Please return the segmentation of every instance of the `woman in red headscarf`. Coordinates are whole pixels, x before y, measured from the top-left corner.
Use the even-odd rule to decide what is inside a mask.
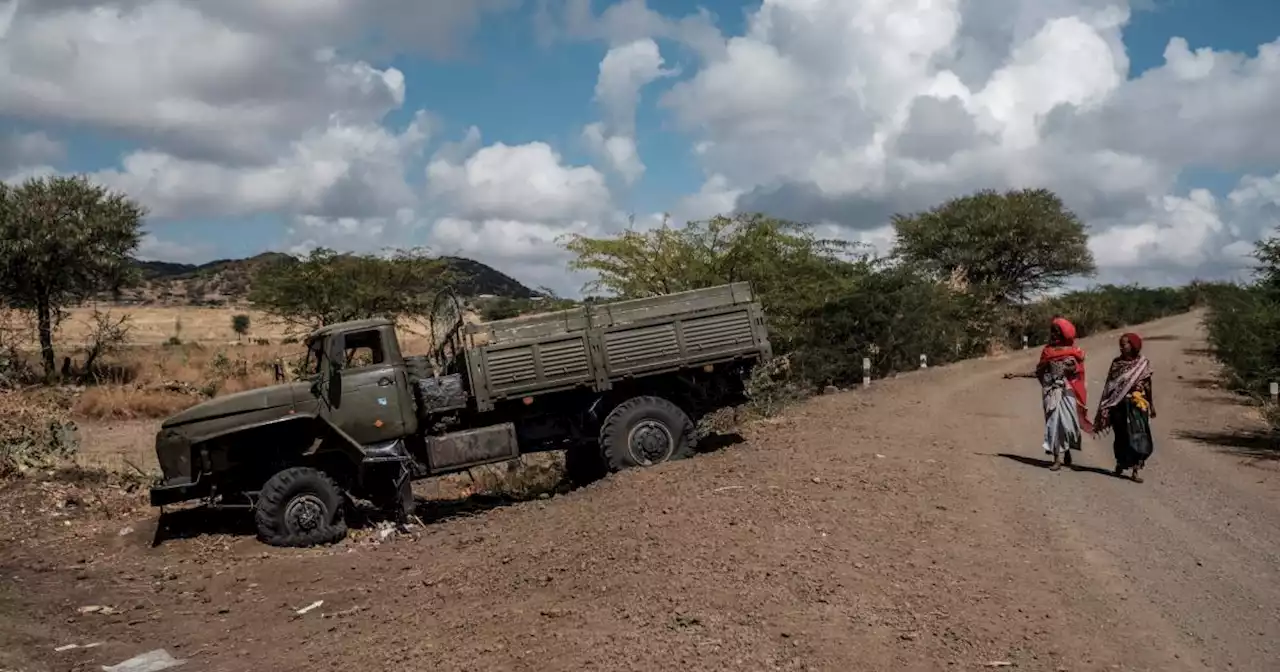
[[[1045,419],[1044,450],[1053,456],[1052,470],[1058,471],[1063,464],[1072,464],[1071,451],[1081,449],[1083,433],[1094,431],[1087,415],[1087,394],[1085,384],[1084,352],[1075,344],[1076,330],[1073,324],[1063,317],[1055,317],[1051,323],[1049,343],[1043,349],[1034,374],[1011,374],[1007,377],[1035,377],[1041,382],[1043,407]]]
[[[1149,419],[1156,417],[1153,399],[1151,363],[1141,354],[1142,338],[1134,332],[1121,335],[1119,343],[1120,354],[1111,364],[1094,421],[1097,433],[1104,434],[1108,431],[1114,431],[1113,449],[1116,461],[1115,474],[1121,477],[1126,470],[1132,470],[1131,477],[1135,482],[1143,482],[1139,474],[1154,449]]]

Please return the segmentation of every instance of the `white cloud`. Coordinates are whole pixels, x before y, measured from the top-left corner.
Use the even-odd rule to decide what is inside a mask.
[[[416,203],[415,188],[406,182],[405,159],[421,150],[430,132],[430,119],[422,113],[403,132],[395,133],[378,124],[348,125],[335,121],[327,126],[306,131],[279,159],[267,165],[231,166],[215,162],[187,159],[156,151],[137,151],[124,156],[120,169],[103,171],[93,176],[98,180],[132,195],[146,205],[154,216],[165,218],[204,216],[241,216],[264,213],[299,214],[333,218],[368,218]]]
[[[675,81],[658,106],[692,138],[690,146],[706,178],[669,206],[676,222],[744,208],[819,223],[846,238],[884,246],[889,214],[919,209],[979,188],[1050,187],[1090,223],[1104,278],[1160,279],[1231,271],[1280,210],[1280,161],[1280,85],[1280,40],[1260,47],[1255,56],[1193,47],[1180,37],[1169,40],[1163,64],[1132,80],[1121,34],[1132,12],[1128,0],[763,0],[750,10],[743,35],[725,37],[708,11],[665,17],[639,0],[621,0],[594,10],[592,0],[538,0],[539,33],[550,41],[585,38],[607,44],[593,95],[599,117],[581,129],[580,139],[601,167],[574,165],[546,142],[484,144],[476,127],[455,142],[429,146],[435,124],[424,114],[406,128],[387,128],[387,115],[404,107],[410,82],[388,56],[457,54],[481,18],[516,7],[520,0],[307,0],[196,2],[192,0],[0,0],[0,118],[47,132],[0,135],[0,177],[50,174],[66,156],[48,129],[81,128],[132,143],[119,165],[95,176],[142,199],[161,218],[275,215],[289,223],[288,245],[364,249],[421,243],[485,260],[525,281],[571,291],[582,283],[565,272],[557,239],[565,232],[599,234],[623,227],[605,173],[633,186],[645,173],[646,147],[634,121],[646,86],[665,78]],[[1245,175],[1230,193],[1216,195],[1182,185],[1189,168]],[[147,249],[182,255],[158,230]]]
[[[680,72],[675,69],[666,69],[657,44],[651,39],[645,38],[610,48],[602,60],[595,89],[595,100],[603,108],[605,121],[590,124],[583,129],[583,137],[590,149],[630,185],[642,176],[645,167],[639,156],[636,139],[635,120],[641,89],[657,79],[674,76]]]
[[[547,286],[564,295],[576,295],[587,278],[566,268],[569,257],[560,243],[568,234],[598,235],[619,225],[622,216],[615,210],[603,174],[588,166],[569,166],[548,144],[536,142],[514,147],[499,143],[483,147],[466,157],[459,154],[466,145],[479,143],[478,133],[470,133],[464,142],[449,148],[451,156],[438,155],[427,167],[428,191],[435,209],[442,213],[427,228],[426,243],[435,253],[470,257],[494,266],[532,286]]]
[[[1238,236],[1256,240],[1269,220],[1200,191],[1174,191],[1180,174],[1191,168],[1271,172],[1280,167],[1280,136],[1269,130],[1280,111],[1280,41],[1261,47],[1255,57],[1202,49],[1193,52],[1180,37],[1170,40],[1164,65],[1131,80],[1121,32],[1132,12],[1126,0],[917,0],[902,2],[821,0],[766,0],[748,15],[745,33],[722,40],[722,49],[697,49],[707,55],[691,77],[676,84],[661,102],[697,140],[694,153],[717,182],[683,202],[699,215],[737,195],[736,206],[814,222],[834,222],[851,229],[848,238],[878,240],[891,213],[922,209],[979,188],[1048,187],[1058,192],[1098,233],[1099,261],[1117,274],[1134,274],[1139,265],[1159,268],[1159,274],[1225,271],[1239,265],[1222,254]],[[1144,240],[1141,259],[1119,253],[1117,246]],[[647,21],[652,34],[670,34],[668,25]],[[603,28],[604,15],[590,23],[579,14],[578,24]],[[1161,235],[1177,236],[1178,241],[1152,242]]]
[[[20,182],[29,177],[51,174],[55,171],[51,164],[58,162],[65,156],[65,145],[40,131],[28,133],[11,132],[0,134],[0,178],[7,182]]]
[[[6,38],[0,42],[0,113],[39,123],[54,121],[88,124],[121,132],[174,153],[200,159],[267,161],[303,129],[326,123],[333,114],[348,124],[373,123],[404,102],[404,74],[393,68],[379,69],[362,62],[341,60],[312,46],[282,41],[277,35],[238,26],[204,14],[198,5],[169,0],[153,2],[55,9],[21,3]]]
[[[1239,276],[1252,265],[1252,242],[1272,235],[1280,222],[1280,177],[1279,173],[1270,177],[1245,176],[1224,198],[1216,197],[1205,188],[1192,189],[1186,196],[1168,195],[1153,199],[1148,212],[1135,214],[1129,221],[1115,225],[1091,237],[1090,246],[1099,264],[1111,277],[1122,281],[1160,283],[1175,282],[1199,275]]]
[[[610,195],[603,175],[590,166],[563,166],[559,154],[547,143],[536,142],[517,146],[499,143],[485,147],[458,164],[438,157],[427,168],[429,195],[448,204],[450,211],[463,218],[476,220],[495,219],[564,221],[578,219],[597,219],[610,211]]]

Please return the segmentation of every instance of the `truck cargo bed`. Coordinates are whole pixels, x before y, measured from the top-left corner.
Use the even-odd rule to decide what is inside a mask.
[[[583,307],[559,312],[472,325],[469,330],[481,343],[467,351],[467,362],[479,410],[487,410],[500,399],[528,396],[578,387],[588,387],[600,391],[610,389],[614,381],[745,358],[768,358],[771,354],[761,309],[745,282],[669,295]]]

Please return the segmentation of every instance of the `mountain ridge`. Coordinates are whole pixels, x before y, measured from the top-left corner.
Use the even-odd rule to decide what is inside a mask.
[[[141,277],[137,286],[123,290],[111,300],[122,304],[160,306],[213,306],[246,304],[254,275],[268,265],[278,263],[295,263],[297,258],[281,252],[265,252],[250,257],[219,259],[199,264],[151,260],[139,260],[135,262]],[[535,298],[539,294],[517,280],[482,262],[462,257],[442,255],[441,259],[455,276],[455,288],[460,295],[470,298],[489,296],[519,299]]]

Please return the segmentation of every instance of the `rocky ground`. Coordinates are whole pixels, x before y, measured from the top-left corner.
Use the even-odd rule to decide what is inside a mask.
[[[1141,330],[1157,371],[1158,445],[1142,485],[1112,477],[1109,443],[1089,441],[1074,471],[1049,472],[1040,449],[1039,401],[1033,380],[1002,380],[1003,372],[1031,368],[1033,352],[959,364],[876,383],[872,389],[824,396],[744,430],[744,441],[688,461],[618,475],[590,487],[505,506],[496,501],[423,505],[426,524],[405,537],[364,530],[330,549],[284,550],[262,546],[236,517],[185,521],[189,535],[152,545],[157,524],[130,483],[79,485],[22,481],[0,491],[0,670],[96,670],[157,648],[187,661],[182,670],[916,670],[1012,668],[1022,670],[1275,670],[1280,652],[1280,452],[1243,434],[1257,423],[1248,409],[1214,386],[1195,315],[1150,324]],[[1090,392],[1095,401],[1116,343],[1112,334],[1088,340]]]

